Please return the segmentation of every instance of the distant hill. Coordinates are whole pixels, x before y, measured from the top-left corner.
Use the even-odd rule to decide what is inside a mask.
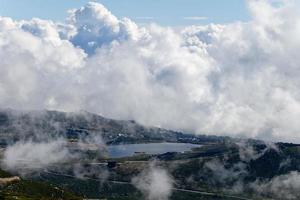
[[[54,111],[19,111],[8,109],[2,110],[0,112],[0,142],[4,145],[8,142],[13,142],[23,138],[45,139],[62,136],[75,140],[79,138],[87,136],[91,134],[97,134],[101,135],[107,144],[131,143],[154,142],[160,142],[164,141],[173,142],[184,142],[195,143],[220,142],[230,139],[226,137],[209,136],[201,135],[185,134],[181,132],[174,131],[153,127],[147,127],[139,124],[131,120],[118,120],[108,119],[101,116],[86,112],[69,113]]]

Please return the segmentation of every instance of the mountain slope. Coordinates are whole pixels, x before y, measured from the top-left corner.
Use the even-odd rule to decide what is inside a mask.
[[[77,139],[92,134],[96,134],[101,135],[107,144],[130,143],[153,142],[167,141],[172,142],[189,142],[193,143],[210,142],[220,142],[229,139],[225,137],[205,136],[197,136],[190,134],[182,134],[184,133],[153,127],[146,127],[139,124],[134,121],[130,121],[108,119],[98,115],[92,114],[87,112],[69,113],[54,111],[18,111],[6,109],[7,110],[0,110],[0,140],[3,144],[25,138],[46,139],[53,137],[66,137],[70,139]]]

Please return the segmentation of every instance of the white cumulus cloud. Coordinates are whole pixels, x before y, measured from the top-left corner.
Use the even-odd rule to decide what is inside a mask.
[[[295,142],[300,142],[299,136],[300,127],[298,121],[300,115],[299,68],[300,64],[297,53],[300,49],[300,18],[291,1],[278,1],[274,6],[274,1],[265,0],[261,1],[248,1],[249,9],[253,18],[247,22],[237,22],[225,25],[213,24],[202,26],[191,26],[179,31],[169,27],[162,27],[154,24],[141,27],[128,18],[119,19],[101,4],[92,2],[81,8],[70,11],[70,15],[64,24],[50,21],[35,19],[28,21],[15,21],[9,18],[0,18],[0,106],[27,109],[86,110],[109,117],[123,119],[133,119],[147,125],[152,125],[198,133],[226,135]]]

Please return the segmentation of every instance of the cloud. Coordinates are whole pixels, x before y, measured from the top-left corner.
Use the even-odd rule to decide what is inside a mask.
[[[85,52],[89,54],[93,54],[96,48],[98,48],[104,45],[108,45],[114,41],[131,40],[136,40],[142,37],[143,31],[139,29],[137,25],[128,18],[124,18],[121,20],[117,19],[114,15],[101,4],[94,2],[89,2],[83,7],[70,11],[70,15],[68,19],[69,23],[76,27],[77,32],[71,39],[72,43],[76,46],[78,46],[85,50]]]
[[[228,193],[238,194],[245,193],[252,194],[254,198],[265,198],[288,199],[288,200],[299,199],[300,177],[297,171],[284,172],[280,170],[283,167],[290,167],[292,166],[290,158],[276,162],[281,162],[278,170],[273,170],[272,174],[269,178],[263,177],[267,174],[264,173],[260,175],[257,174],[253,176],[253,170],[262,170],[260,165],[258,169],[253,168],[252,163],[259,159],[261,163],[267,153],[270,158],[270,152],[281,154],[281,153],[274,144],[266,144],[265,148],[260,150],[256,149],[249,143],[242,141],[235,144],[239,154],[238,160],[233,153],[229,153],[229,154],[219,158],[214,158],[208,161],[204,162],[204,168],[198,172],[204,177],[208,177],[207,182],[211,187],[218,188],[218,187]]]
[[[60,163],[67,160],[69,153],[66,147],[66,142],[62,139],[54,141],[48,142],[39,142],[39,143],[31,141],[24,141],[18,142],[11,146],[5,149],[2,164],[5,168],[11,171],[18,171],[19,173],[26,172],[33,170],[38,170],[45,169],[45,167],[55,164]]]
[[[274,7],[272,1],[247,1],[252,18],[249,22],[238,22],[224,25],[212,24],[204,26],[190,26],[180,31],[167,27],[162,27],[154,24],[143,27],[138,25],[128,18],[119,19],[102,5],[94,2],[81,8],[70,11],[70,15],[64,24],[37,19],[26,21],[14,21],[9,18],[0,18],[0,106],[21,109],[55,109],[68,111],[85,110],[112,118],[125,119],[133,119],[143,124],[204,134],[228,135],[238,137],[249,137],[277,141],[300,142],[298,120],[300,115],[299,70],[300,65],[297,53],[300,48],[298,37],[300,30],[300,17],[290,2],[282,1]]]
[[[172,179],[166,170],[160,167],[156,166],[156,164],[152,162],[149,167],[150,168],[147,168],[142,172],[137,177],[133,178],[132,182],[135,187],[141,191],[147,200],[168,200],[172,193],[172,189],[173,181]]]
[[[299,172],[294,171],[287,174],[274,177],[269,181],[257,181],[250,186],[259,194],[267,195],[271,195],[276,198],[281,199],[295,200],[300,198],[299,190],[300,188],[300,176]]]

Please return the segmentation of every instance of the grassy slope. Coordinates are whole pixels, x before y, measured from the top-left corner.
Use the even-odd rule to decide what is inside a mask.
[[[21,180],[20,182],[9,185],[4,187],[0,189],[0,199],[7,200],[17,199],[22,200],[52,200],[56,199],[67,200],[81,200],[82,198],[76,196],[70,192],[68,191],[63,190],[50,184],[38,182],[37,181]],[[13,176],[11,174],[0,169],[0,178],[4,178]]]

